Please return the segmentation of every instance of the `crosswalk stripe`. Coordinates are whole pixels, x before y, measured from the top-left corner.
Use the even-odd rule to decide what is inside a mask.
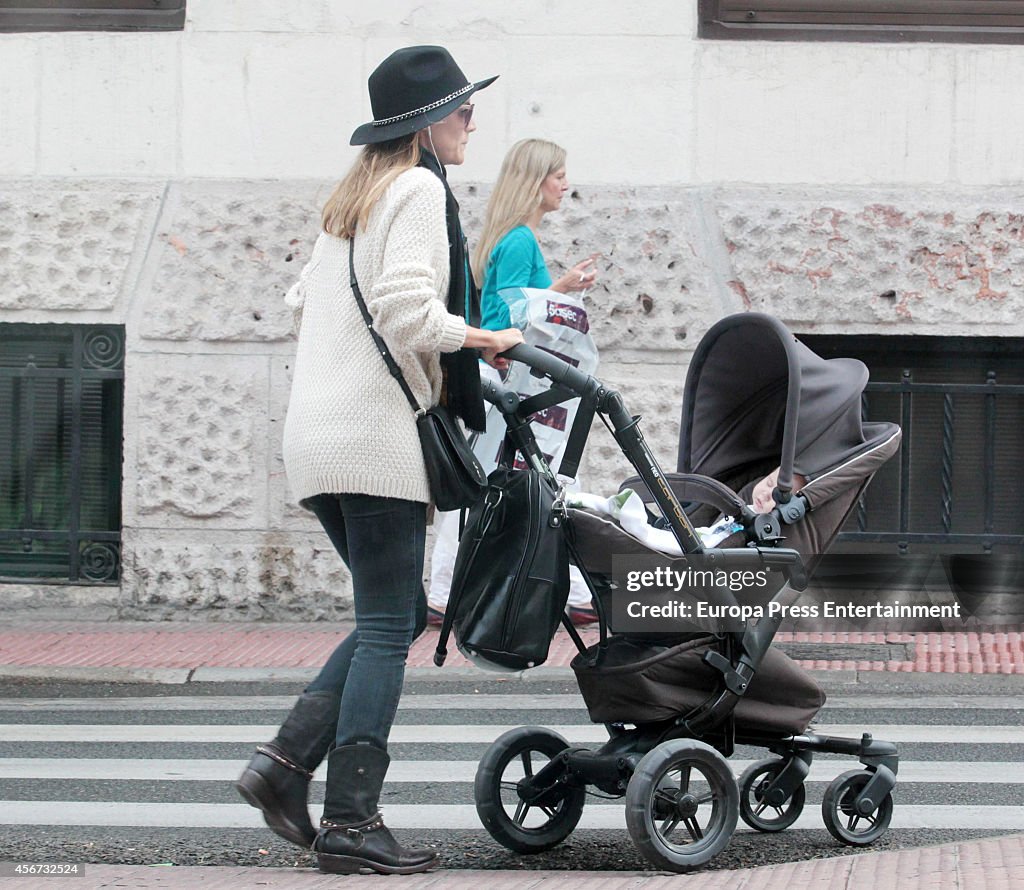
[[[160,725],[93,724],[66,724],[8,724],[3,727],[3,740],[7,742],[77,742],[81,743],[146,742],[181,743],[261,743],[275,735],[278,727],[271,725],[174,724]],[[869,728],[878,738],[898,743],[1024,744],[1024,727],[1012,726],[911,725],[889,724],[876,728],[863,725],[822,725],[812,728],[817,733],[857,739]],[[390,737],[391,743],[489,743],[518,724],[483,725],[469,724],[444,725],[402,724],[393,727]],[[549,727],[573,743],[603,742],[609,737],[603,726],[589,724],[572,724]]]
[[[0,758],[0,780],[29,779],[47,780],[176,781],[234,781],[247,763],[243,760],[190,759],[110,759]],[[936,783],[1024,784],[1024,764],[1011,762],[906,761],[899,764],[900,783]],[[387,776],[388,783],[473,783],[478,764],[476,760],[392,761]],[[818,760],[813,763],[808,782],[828,782],[844,771],[857,768],[857,761],[851,760]],[[732,759],[728,762],[737,776],[754,761]],[[314,781],[323,781],[326,774],[326,763],[315,772]],[[517,780],[522,774],[515,772],[512,763],[507,776]]]
[[[143,697],[44,699],[0,699],[0,711],[45,712],[49,713],[83,711],[133,712],[142,711],[246,711],[289,710],[294,703],[296,696],[147,696]],[[407,692],[400,701],[399,710],[568,710],[585,708],[580,694],[411,694]],[[1024,696],[994,695],[990,696],[936,695],[932,696],[838,695],[827,700],[826,707],[836,709],[903,710],[909,709],[950,710],[1024,710]]]
[[[39,797],[45,793],[19,794],[31,782],[51,782],[61,795],[133,798],[137,800],[6,800],[0,803],[0,825],[124,826],[174,830],[231,828],[266,829],[260,814],[228,791],[248,760],[231,758],[185,759],[174,745],[230,744],[252,746],[276,735],[278,712],[291,708],[293,695],[144,696],[136,698],[0,699],[6,718],[59,720],[59,724],[0,723],[0,738],[17,754],[35,753],[34,743],[150,743],[164,747],[128,749],[129,758],[110,757],[113,750],[91,749],[104,757],[62,758],[54,748],[44,757],[0,757],[0,796]],[[973,720],[1011,719],[993,712],[1024,710],[1024,695],[866,695],[845,692],[829,699],[821,718],[845,721],[814,726],[812,732],[857,740],[866,731],[893,743],[960,746],[912,751],[914,757],[941,756],[947,760],[913,760],[900,763],[899,784],[924,786],[904,792],[913,803],[903,804],[897,791],[892,829],[1024,831],[1024,796],[1024,762],[976,760],[962,753],[972,747],[982,756],[1016,757],[1016,750],[978,750],[977,746],[1001,744],[1024,750],[1024,725],[961,725]],[[450,753],[461,759],[393,760],[386,779],[392,796],[425,803],[385,805],[388,824],[396,829],[483,831],[469,790],[479,764],[464,744],[489,745],[506,731],[527,722],[558,721],[549,727],[573,743],[594,748],[608,739],[605,727],[589,723],[580,694],[529,694],[528,683],[514,692],[437,694],[407,691],[399,706],[414,723],[394,726],[390,741],[395,744],[444,746],[440,758]],[[622,801],[592,801],[584,810],[580,829],[626,830]],[[818,784],[810,793],[820,795],[823,784],[861,765],[851,758],[816,759],[806,782]],[[820,807],[809,804],[791,830],[823,830]],[[169,797],[192,801],[203,795],[236,803],[150,802]],[[927,718],[944,722],[918,725],[910,709],[933,712]],[[737,777],[754,761],[730,758],[730,768]],[[107,718],[137,721],[130,724],[74,723]],[[511,763],[505,778],[514,781],[521,776],[519,761]],[[107,782],[96,793],[70,783]],[[189,783],[216,783],[220,789],[214,794]],[[223,751],[202,747],[197,753],[242,753],[243,749]],[[433,724],[432,719],[467,720],[466,724]],[[314,782],[325,781],[326,763],[315,772]],[[237,723],[246,718],[262,721],[257,726]],[[420,750],[411,747],[404,755],[416,757]],[[867,714],[834,713],[842,708]],[[162,756],[145,758],[148,749]],[[422,789],[435,785],[437,794]],[[167,721],[198,720],[198,724]]]
[[[153,696],[110,699],[81,698],[77,699],[0,699],[0,711],[24,711],[28,712],[121,711],[246,711],[289,710],[295,702],[296,696],[174,696]],[[574,709],[585,710],[583,699],[579,694],[548,694],[544,695],[510,694],[454,694],[450,695],[404,694],[399,703],[399,710],[570,710]]]
[[[6,801],[0,811],[0,825],[116,826],[174,828],[251,828],[264,827],[260,814],[248,805],[203,803],[181,804],[116,802],[40,801]],[[893,828],[980,829],[1015,831],[1024,830],[1024,806],[904,805],[895,807],[892,823]],[[400,829],[482,829],[474,805],[387,805],[385,816],[390,827]],[[579,827],[585,829],[625,829],[624,809],[618,806],[593,806],[585,808]],[[808,807],[796,822],[795,829],[820,829],[823,825],[818,807]]]

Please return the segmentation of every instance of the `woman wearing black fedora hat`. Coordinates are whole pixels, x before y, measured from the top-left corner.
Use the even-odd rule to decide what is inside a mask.
[[[395,51],[368,78],[374,120],[356,129],[350,141],[364,150],[323,208],[323,230],[299,281],[285,297],[299,319],[298,344],[284,436],[284,460],[292,492],[319,520],[352,574],[356,626],[298,700],[273,741],[259,747],[236,786],[278,835],[315,850],[321,871],[411,873],[429,869],[437,856],[433,850],[401,847],[384,825],[377,803],[389,761],[387,742],[400,696],[409,646],[427,623],[422,578],[429,490],[413,410],[366,328],[358,300],[359,293],[418,403],[425,408],[441,400],[473,430],[485,428],[477,357],[502,367],[498,354],[523,340],[518,329],[488,331],[479,329],[479,296],[470,273],[456,202],[445,179],[445,164],[461,164],[473,125],[470,97],[496,78],[470,83],[444,48],[421,46]],[[306,800],[310,777],[326,754],[328,762],[324,815],[317,833],[310,822]]]

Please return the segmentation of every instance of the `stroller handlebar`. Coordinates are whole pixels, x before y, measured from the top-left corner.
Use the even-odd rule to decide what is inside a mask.
[[[570,364],[557,356],[543,349],[525,344],[518,344],[500,355],[502,357],[521,362],[542,373],[556,383],[582,396],[593,378],[575,368]]]
[[[490,380],[482,378],[481,383],[482,394],[485,400],[490,403],[495,405],[505,413],[509,413],[515,409],[519,401],[519,396],[510,390],[505,389]]]

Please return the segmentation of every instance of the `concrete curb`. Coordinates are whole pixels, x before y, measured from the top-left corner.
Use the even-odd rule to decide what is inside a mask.
[[[313,680],[319,672],[320,668],[306,667],[285,668],[279,667],[198,667],[191,672],[187,682],[192,683],[225,683],[229,682],[242,683],[287,683],[306,684]]]
[[[0,665],[0,680],[23,679],[82,682],[174,684],[184,684],[189,682],[193,669],[179,668],[151,668],[108,666],[89,667],[85,666],[13,665]]]

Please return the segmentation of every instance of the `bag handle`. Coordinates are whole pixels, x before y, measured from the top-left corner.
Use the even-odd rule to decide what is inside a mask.
[[[433,664],[438,667],[443,667],[448,654],[447,643],[453,629],[455,615],[465,587],[462,577],[463,572],[457,577],[453,576],[448,602],[433,657]],[[478,550],[479,543],[486,534],[504,495],[503,489],[493,487],[485,496],[484,511],[476,528],[475,544]],[[495,493],[496,500],[490,501],[491,492]],[[460,549],[464,544],[460,532]],[[472,562],[472,555],[467,562]]]
[[[358,284],[354,267],[354,235],[348,239],[350,243],[349,258],[350,284],[365,323],[376,346],[391,374],[397,381],[416,415],[421,416],[427,412],[419,404],[407,383],[401,370],[384,340],[373,326],[373,320],[366,305]]]

